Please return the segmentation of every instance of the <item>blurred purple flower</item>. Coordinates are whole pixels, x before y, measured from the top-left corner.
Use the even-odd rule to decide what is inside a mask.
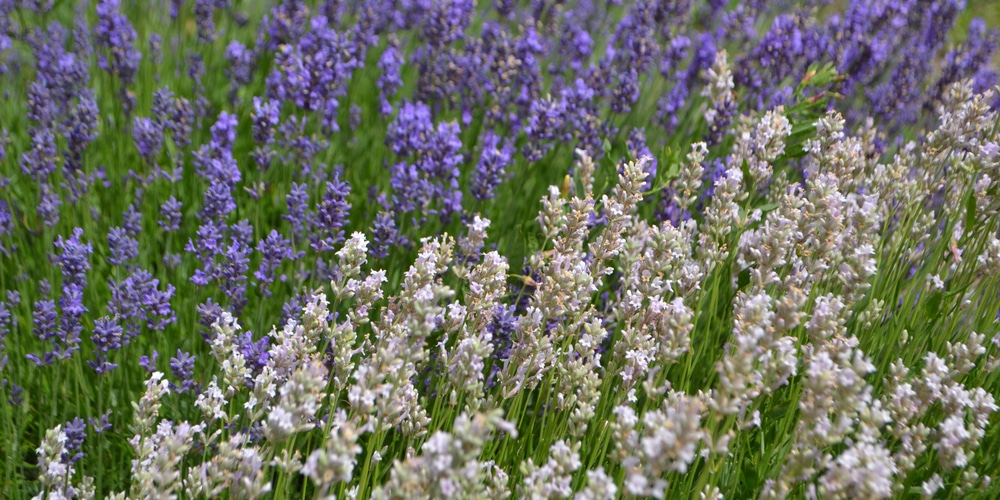
[[[160,210],[161,218],[158,222],[165,232],[172,232],[180,230],[182,203],[176,200],[175,196],[171,196],[168,200],[163,203]]]
[[[169,365],[173,376],[179,380],[180,384],[176,384],[172,381],[169,382],[169,386],[172,391],[179,394],[198,390],[193,378],[194,372],[194,366],[196,357],[177,348],[176,356],[170,358]]]
[[[108,260],[112,265],[125,265],[130,261],[138,257],[138,241],[127,234],[125,230],[120,227],[114,227],[109,231],[108,238],[108,242],[110,253]]]
[[[123,345],[123,330],[116,322],[106,316],[95,320],[93,331],[90,338],[94,345],[95,360],[88,360],[87,364],[99,374],[105,373],[117,367],[119,365],[109,362],[107,356],[110,351],[120,349]]]
[[[487,130],[481,139],[482,147],[480,158],[475,169],[472,173],[470,181],[470,191],[478,201],[485,201],[493,197],[496,189],[506,177],[506,169],[512,160],[514,152],[513,146],[509,140],[504,140],[491,130]]]

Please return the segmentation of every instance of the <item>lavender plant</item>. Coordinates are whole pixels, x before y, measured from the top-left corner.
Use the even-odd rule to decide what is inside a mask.
[[[998,497],[1000,472],[1000,263],[1000,11],[990,3],[947,0],[826,2],[570,2],[371,1],[19,2],[0,0],[0,496],[6,498],[787,498]]]

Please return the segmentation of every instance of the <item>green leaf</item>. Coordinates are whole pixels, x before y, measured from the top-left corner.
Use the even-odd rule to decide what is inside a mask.
[[[966,211],[965,218],[965,227],[966,231],[971,230],[975,225],[977,217],[977,209],[976,198],[973,192],[970,191],[965,201],[965,207]]]
[[[924,306],[926,315],[933,319],[937,318],[940,312],[940,309],[943,298],[943,294],[940,292],[933,292],[927,299]]]

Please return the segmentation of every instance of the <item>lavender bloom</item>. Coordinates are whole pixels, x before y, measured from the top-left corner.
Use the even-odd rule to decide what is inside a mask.
[[[241,334],[237,337],[237,342],[240,350],[251,369],[253,373],[259,373],[267,364],[269,359],[270,337],[266,335],[256,341],[252,341],[252,332],[247,331]]]
[[[401,106],[399,112],[395,118],[389,125],[386,136],[386,142],[395,154],[399,156],[409,156],[425,149],[429,138],[433,133],[433,126],[429,107],[421,102],[404,102]]]
[[[123,107],[129,112],[134,106],[134,97],[126,92],[125,88],[134,81],[142,55],[134,46],[137,35],[127,17],[120,13],[120,0],[100,0],[97,5],[97,13],[98,21],[94,28],[95,32],[95,40],[97,44],[107,50],[107,55],[103,54],[99,57],[98,64],[104,70],[119,78],[122,84]]]
[[[53,227],[58,223],[60,216],[59,211],[62,204],[61,197],[48,182],[41,185],[41,200],[37,208],[38,213],[46,226]]]
[[[432,2],[429,10],[423,18],[424,22],[422,32],[423,36],[429,47],[440,48],[464,37],[464,31],[471,21],[471,16],[475,6],[475,2],[468,0],[455,0],[446,2]]]
[[[280,235],[276,230],[272,230],[269,234],[266,239],[261,239],[257,247],[257,251],[261,253],[262,257],[259,268],[254,274],[258,281],[258,286],[265,297],[270,297],[272,293],[269,285],[272,284],[275,278],[274,273],[280,266],[283,260],[292,259],[296,257],[291,241]],[[284,282],[284,275],[280,278]]]
[[[211,183],[204,194],[204,200],[198,215],[199,219],[204,221],[209,220],[224,221],[230,213],[234,211],[237,207],[230,187],[223,183]]]
[[[83,290],[81,286],[76,284],[64,284],[63,294],[60,299],[61,317],[60,334],[62,346],[56,346],[55,355],[62,360],[69,359],[74,352],[79,350],[80,334],[83,328],[81,322],[82,317],[88,310],[83,304]]]
[[[373,226],[373,232],[372,243],[369,248],[370,255],[374,258],[380,259],[388,257],[390,248],[407,244],[405,236],[401,235],[391,214],[382,210],[376,216]]]
[[[136,117],[133,122],[132,133],[135,146],[145,161],[149,164],[154,164],[157,156],[159,155],[163,141],[163,131],[152,119]]]
[[[347,198],[350,192],[350,187],[346,182],[342,182],[337,174],[332,181],[326,183],[326,189],[316,209],[315,214],[311,219],[312,233],[310,240],[312,249],[318,252],[326,252],[333,251],[344,239],[344,233],[343,228],[346,223],[350,208]]]
[[[646,145],[645,133],[642,129],[636,128],[630,131],[627,142],[627,148],[631,157],[636,159],[644,157],[652,159],[646,163],[646,169],[647,175],[643,189],[648,190],[653,187],[653,183],[656,178],[658,161]]]
[[[54,246],[61,250],[56,257],[56,262],[60,269],[66,284],[76,284],[82,287],[86,285],[86,274],[90,269],[89,257],[93,252],[92,245],[88,243],[84,244],[79,240],[83,233],[83,229],[78,227],[73,229],[73,235],[68,239],[58,236]]]
[[[458,184],[459,166],[463,160],[463,155],[459,152],[462,146],[459,136],[460,129],[457,123],[439,123],[436,128],[431,121],[429,108],[423,103],[403,103],[398,116],[390,125],[386,140],[391,149],[399,156],[416,156],[414,164],[398,163],[391,168],[392,197],[395,210],[402,213],[408,213],[420,209],[426,214],[438,214],[442,220],[461,210],[461,191]],[[433,206],[435,201],[440,201],[440,209]]]
[[[196,306],[196,311],[199,316],[199,323],[205,330],[202,334],[206,341],[210,340],[216,333],[212,325],[216,323],[221,317],[223,312],[222,308],[217,304],[213,302],[211,297],[203,303]]]
[[[147,43],[154,68],[158,68],[162,64],[163,58],[162,45],[163,41],[161,35],[157,33],[153,33],[148,36]],[[158,71],[155,75],[155,79],[158,83],[159,81]]]
[[[547,96],[531,103],[527,123],[524,130],[528,140],[522,153],[529,162],[535,162],[541,159],[551,146],[551,141],[560,137],[566,115],[566,102],[561,99],[554,99]]]
[[[280,122],[280,103],[255,97],[253,101],[253,110],[251,115],[252,123],[252,136],[256,146],[251,155],[259,169],[265,170],[269,168],[274,154],[271,150],[271,146],[274,141],[275,132]]]
[[[160,213],[162,218],[157,222],[166,232],[171,232],[178,231],[180,227],[182,203],[176,200],[172,195],[170,198],[161,205]]]
[[[170,305],[175,289],[173,285],[167,284],[164,291],[159,290],[159,280],[154,278],[147,270],[137,269],[119,283],[110,282],[111,298],[108,302],[108,312],[118,320],[124,331],[125,344],[139,335],[143,324],[151,330],[162,331],[166,325],[176,322],[176,316]]]
[[[34,303],[33,320],[32,333],[38,337],[42,341],[54,343],[60,333],[58,327],[58,314],[55,302],[51,300],[42,300]],[[27,359],[33,361],[37,366],[50,365],[55,361],[52,353],[47,353],[41,359],[32,354],[26,355]]]
[[[215,30],[216,30],[213,16],[216,0],[195,0],[194,7],[194,12],[196,20],[199,42],[209,44],[214,41],[216,35]]]
[[[225,71],[232,83],[230,90],[230,102],[235,102],[237,93],[240,88],[252,82],[255,65],[255,60],[254,53],[246,48],[243,44],[238,41],[234,40],[227,46],[226,53],[226,58],[229,63],[229,68]],[[255,97],[255,102],[259,98]]]
[[[67,149],[64,153],[63,174],[66,187],[70,190],[71,199],[75,201],[85,192],[94,179],[94,174],[89,176],[83,172],[83,153],[87,146],[97,138],[97,132],[99,112],[93,90],[87,89],[80,94],[78,104],[73,107],[65,125],[66,129]]]
[[[190,102],[184,98],[174,97],[170,90],[165,87],[154,92],[153,97],[152,115],[156,124],[164,130],[170,133],[174,143],[180,149],[185,149],[190,143],[190,137],[193,131],[195,116],[195,111]]]
[[[6,338],[11,330],[12,316],[6,302],[0,300],[0,372],[2,372],[7,363],[6,346]]]
[[[151,356],[144,355],[140,357],[139,366],[148,372],[152,373],[156,371],[156,363],[159,357],[158,352],[154,350]]]
[[[57,157],[56,137],[49,128],[36,128],[32,136],[32,148],[21,155],[21,171],[40,183],[45,182],[52,173],[57,170],[56,161]]]
[[[963,78],[976,77],[974,92],[978,93],[990,87],[996,80],[994,73],[992,81],[980,81],[980,79],[990,80],[987,76],[990,72],[989,66],[990,60],[1000,43],[1000,33],[996,30],[987,28],[985,21],[978,18],[972,20],[969,25],[966,40],[960,45],[949,51],[945,58],[945,63],[938,81],[935,84],[927,101],[926,108],[933,109],[933,105],[940,100],[949,86]]]
[[[913,122],[918,118],[918,113],[920,109],[921,97],[924,93],[923,86],[923,81],[930,68],[929,63],[925,55],[926,48],[916,43],[909,45],[904,51],[904,55],[900,64],[894,68],[890,80],[866,91],[866,95],[872,108],[872,113],[888,126],[896,126]]]
[[[170,389],[176,393],[184,393],[198,390],[193,379],[194,371],[194,365],[196,357],[179,349],[178,348],[176,356],[170,358],[169,363],[172,374],[181,381],[179,385],[175,384],[171,381],[169,384]]]
[[[493,360],[491,367],[491,371],[487,378],[486,384],[487,388],[492,388],[496,383],[495,376],[501,370],[503,363],[509,356],[512,344],[512,334],[516,331],[517,320],[514,306],[508,306],[500,305],[495,307],[493,320],[487,328],[492,336],[493,344],[494,348],[491,356]]]
[[[107,259],[113,265],[124,265],[130,261],[138,257],[139,253],[138,248],[138,241],[130,236],[125,230],[120,227],[114,227],[109,231],[108,238],[108,243],[111,255]]]
[[[189,239],[185,247],[185,251],[195,254],[202,263],[203,269],[195,272],[191,279],[196,284],[200,286],[206,286],[214,272],[214,263],[215,257],[223,252],[222,243],[226,226],[209,220],[200,226],[196,233],[196,239]]]
[[[123,345],[123,332],[121,327],[114,321],[107,317],[103,317],[94,321],[95,325],[90,337],[94,344],[95,360],[88,360],[86,363],[100,375],[117,367],[117,364],[109,362],[107,356],[110,351],[120,349]]]
[[[261,42],[267,41],[266,48],[271,51],[283,44],[292,44],[299,40],[308,24],[307,20],[309,9],[305,2],[297,0],[282,1],[272,8],[269,14],[264,17],[262,24],[267,35],[267,40],[262,37]]]
[[[305,229],[309,223],[309,218],[307,213],[309,200],[309,195],[305,185],[293,182],[291,186],[291,190],[286,197],[287,209],[287,213],[281,217],[292,224],[292,230],[293,240],[300,241],[305,237]]]
[[[74,419],[66,423],[63,427],[63,431],[65,434],[66,440],[61,460],[63,464],[72,465],[83,457],[82,446],[86,436],[86,424],[84,420],[76,416]]]
[[[354,45],[347,36],[340,34],[328,27],[324,17],[318,16],[311,21],[312,31],[302,36],[298,44],[281,46],[275,56],[274,69],[267,79],[268,95],[279,100],[292,102],[302,109],[319,112],[323,118],[323,128],[329,131],[339,131],[337,123],[338,99],[346,93],[346,85],[353,71],[358,65]]]
[[[380,57],[378,64],[381,73],[376,83],[379,93],[381,104],[380,110],[383,115],[387,116],[392,113],[393,107],[390,101],[402,85],[401,70],[404,60],[399,47],[398,41],[392,39],[386,49]]]
[[[88,418],[89,425],[93,428],[95,433],[101,433],[109,431],[112,429],[112,424],[108,421],[111,414],[111,410],[109,409],[97,419],[92,418]]]
[[[142,215],[136,208],[134,203],[129,205],[123,213],[123,221],[122,226],[125,230],[127,234],[133,237],[138,237],[142,230]]]
[[[253,250],[237,238],[232,238],[229,246],[221,246],[221,235],[213,225],[205,224],[199,231],[199,243],[189,242],[185,250],[198,253],[202,264],[202,268],[196,269],[190,281],[200,286],[206,286],[214,281],[218,282],[219,288],[223,295],[230,299],[231,310],[237,314],[246,303],[245,295],[246,289],[246,274],[249,269],[249,255]],[[222,256],[221,260],[217,261],[216,256]]]
[[[770,29],[754,48],[738,59],[735,65],[734,80],[742,88],[746,88],[749,94],[750,104],[754,109],[762,109],[783,103],[786,86],[781,85],[783,80],[790,78],[794,81],[800,79],[806,68],[827,52],[827,40],[817,29],[799,15],[786,15],[779,15],[772,24]]]
[[[5,201],[0,200],[0,254],[7,255],[16,250],[16,246],[13,245],[9,248],[5,247],[1,238],[12,233],[13,232],[14,224],[13,216],[8,205]]]
[[[236,129],[238,125],[238,120],[236,116],[224,111],[220,113],[216,122],[210,129],[212,138],[210,146],[216,150],[231,150],[236,138]]]
[[[470,180],[470,190],[475,198],[479,201],[485,201],[493,197],[495,190],[504,180],[506,168],[510,164],[515,150],[509,140],[501,142],[502,138],[489,129],[482,138],[482,153]]]

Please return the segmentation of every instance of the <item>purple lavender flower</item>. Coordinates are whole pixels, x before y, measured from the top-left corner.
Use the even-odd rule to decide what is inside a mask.
[[[61,250],[56,257],[56,262],[60,269],[66,284],[76,284],[82,287],[86,285],[86,274],[90,269],[89,257],[94,252],[91,244],[81,242],[80,238],[83,234],[83,229],[78,227],[73,229],[73,235],[68,239],[58,236],[54,246]]]
[[[48,182],[41,184],[41,199],[37,208],[38,213],[46,226],[53,227],[58,223],[60,216],[60,208],[62,204],[62,200],[60,196]]]
[[[94,345],[95,360],[88,360],[86,363],[100,375],[117,367],[117,364],[109,362],[107,356],[110,351],[120,349],[123,345],[123,330],[116,322],[107,317],[103,317],[96,320],[90,337]]]
[[[440,48],[464,37],[464,32],[470,23],[472,14],[476,3],[470,0],[455,0],[447,2],[431,2],[429,10],[424,17],[422,34],[429,47]]]
[[[194,7],[194,11],[196,22],[199,42],[209,44],[214,41],[216,35],[215,30],[216,30],[213,16],[216,0],[195,0]]]
[[[154,350],[151,356],[144,355],[140,357],[139,366],[145,370],[150,373],[157,371],[156,366],[157,361],[159,356],[157,351]]]
[[[237,341],[240,350],[251,369],[254,373],[259,373],[267,364],[269,359],[270,337],[266,335],[256,341],[252,341],[252,332],[247,331],[237,336]]]
[[[154,121],[149,118],[144,118],[136,117],[133,122],[132,131],[134,143],[139,153],[148,164],[154,164],[162,146],[163,140],[163,131]]]
[[[4,301],[0,301],[0,371],[1,373],[7,363],[6,346],[6,338],[11,330],[12,316],[6,302]]]
[[[151,33],[147,39],[147,43],[150,54],[150,58],[153,63],[154,68],[159,68],[163,60],[163,55],[162,48],[163,40],[160,34],[156,33]],[[158,71],[155,75],[155,81],[159,82]]]
[[[213,326],[221,317],[223,310],[210,296],[205,302],[196,306],[196,311],[199,316],[198,322],[203,328],[202,334],[206,341],[209,341],[215,334]]]
[[[514,306],[499,305],[495,307],[493,320],[487,328],[491,332],[494,349],[491,356],[494,361],[491,367],[491,371],[487,378],[487,387],[493,387],[495,384],[495,377],[502,367],[503,363],[509,356],[512,343],[512,335],[516,329],[517,320]]]
[[[110,282],[111,298],[108,302],[108,312],[117,319],[124,332],[125,343],[138,336],[143,325],[152,330],[162,331],[167,325],[176,322],[176,316],[169,303],[176,289],[168,283],[163,291],[159,290],[160,282],[144,269],[137,269],[119,283]]]
[[[425,214],[438,214],[443,220],[460,211],[462,192],[458,186],[459,168],[464,156],[460,153],[462,145],[459,135],[460,130],[457,123],[439,123],[436,128],[430,118],[429,108],[423,103],[403,103],[397,118],[390,124],[386,140],[391,149],[399,156],[415,156],[413,164],[405,162],[398,163],[391,167],[392,198],[394,209],[402,214],[420,210]]]
[[[160,210],[161,218],[158,223],[164,230],[166,232],[171,232],[178,231],[180,227],[182,203],[176,200],[175,196],[171,196],[168,200],[163,203]]]
[[[200,286],[208,285],[209,279],[213,272],[215,257],[223,252],[222,243],[226,226],[210,220],[202,224],[197,231],[194,239],[189,239],[185,247],[185,251],[196,254],[203,266],[202,273],[196,272],[191,281]]]
[[[267,79],[268,95],[282,101],[288,101],[305,110],[319,112],[323,119],[323,128],[328,131],[337,131],[338,99],[346,93],[346,85],[353,71],[359,65],[355,50],[355,46],[347,36],[339,33],[329,27],[324,17],[319,16],[311,20],[312,30],[302,36],[297,44],[280,46],[274,61],[274,69]]]
[[[986,23],[982,19],[976,18],[971,21],[968,27],[967,37],[964,42],[947,53],[941,75],[931,91],[926,107],[931,111],[934,105],[943,95],[948,86],[964,78],[975,77],[974,92],[979,92],[988,88],[996,81],[995,73],[989,78],[990,73],[989,64],[1000,43],[1000,32],[993,29],[988,29]]]
[[[380,110],[382,114],[386,116],[391,115],[393,108],[391,101],[400,87],[402,87],[401,69],[404,63],[404,60],[400,50],[398,40],[391,39],[387,48],[380,57],[378,64],[381,73],[376,83],[379,93],[381,104]]]
[[[125,230],[120,227],[114,227],[109,231],[108,238],[108,243],[111,255],[107,259],[113,265],[125,265],[130,261],[138,257],[138,241],[130,236]]]
[[[32,333],[42,341],[55,343],[55,341],[59,335],[58,320],[58,314],[55,302],[51,300],[43,300],[34,302],[33,320]],[[41,359],[32,354],[26,355],[27,359],[31,360],[38,366],[49,365],[54,362],[54,356],[50,353],[46,353]]]
[[[344,228],[351,207],[347,200],[351,187],[340,179],[338,174],[332,181],[326,183],[326,189],[311,219],[312,233],[310,240],[310,247],[317,252],[326,252],[333,251],[344,239]]]
[[[285,238],[275,230],[271,230],[266,239],[261,239],[257,246],[257,250],[262,256],[260,265],[258,269],[254,274],[258,281],[258,286],[265,297],[270,297],[272,294],[270,287],[275,278],[274,274],[284,260],[297,258],[291,241]],[[280,278],[284,282],[284,275]]]
[[[104,70],[109,72],[120,80],[122,84],[122,91],[123,105],[126,111],[130,111],[134,106],[135,97],[124,90],[134,81],[142,55],[140,51],[133,46],[138,35],[127,17],[120,13],[120,0],[100,0],[97,5],[97,13],[98,21],[94,28],[95,32],[95,40],[99,46],[103,47],[108,52],[99,57],[98,64]]]
[[[561,138],[561,133],[565,122],[566,114],[566,104],[564,100],[546,96],[531,103],[527,122],[524,130],[528,140],[525,145],[522,153],[529,162],[535,162],[541,159],[552,145],[552,139]]]
[[[171,357],[169,361],[170,368],[173,376],[180,380],[180,385],[173,383],[173,381],[169,382],[170,389],[176,393],[184,393],[198,390],[193,379],[194,371],[194,366],[196,357],[179,349],[178,349],[175,357]]]
[[[482,137],[482,150],[479,161],[470,180],[470,190],[475,198],[479,201],[485,201],[493,197],[496,189],[504,179],[506,175],[506,169],[512,159],[514,152],[513,146],[509,140],[502,141],[501,137],[496,134],[490,129]]]
[[[204,200],[198,216],[202,221],[209,220],[224,221],[230,213],[234,211],[237,207],[230,187],[223,183],[211,183],[204,194]]]
[[[411,155],[426,148],[427,141],[433,133],[433,126],[429,107],[421,102],[407,102],[402,104],[396,117],[389,125],[386,136],[386,142],[395,154],[402,157]]]
[[[238,120],[236,116],[224,111],[220,113],[216,122],[210,129],[212,138],[211,145],[213,149],[220,149],[231,150],[236,138],[236,129],[238,125]]]
[[[63,454],[61,458],[62,463],[68,465],[72,465],[83,457],[82,448],[86,435],[86,424],[84,420],[76,416],[74,419],[66,423],[63,428],[66,438]]]
[[[122,227],[125,229],[126,233],[133,237],[138,237],[142,230],[142,215],[136,208],[135,203],[129,205],[123,213],[123,220]]]
[[[274,154],[271,148],[273,143],[276,130],[280,122],[280,103],[254,96],[253,103],[253,110],[251,115],[252,123],[252,135],[255,147],[251,155],[259,169],[267,170],[270,166]]]
[[[95,433],[101,433],[109,431],[112,429],[112,424],[108,421],[112,411],[109,409],[97,419],[92,418],[88,418],[89,425],[93,428]]]
[[[83,316],[88,310],[83,304],[83,288],[77,284],[64,284],[63,293],[60,299],[61,317],[61,322],[59,331],[60,343],[55,345],[53,353],[55,357],[61,360],[68,360],[75,351],[79,350],[80,336],[83,329],[81,322]]]
[[[21,171],[38,182],[45,182],[52,173],[57,170],[56,161],[57,157],[56,137],[49,128],[35,128],[32,137],[32,148],[21,156]]]
[[[309,204],[309,195],[305,185],[293,182],[289,193],[286,197],[287,209],[287,213],[281,217],[292,224],[292,233],[294,241],[300,241],[305,238],[305,229],[309,223],[309,218],[307,213]]]
[[[369,248],[369,253],[373,258],[382,259],[388,257],[390,248],[407,244],[405,236],[401,235],[391,214],[385,211],[381,211],[377,214],[373,226],[373,230],[372,243]]]
[[[647,175],[644,187],[645,190],[652,188],[654,180],[656,179],[658,163],[655,157],[649,149],[647,145],[644,130],[636,128],[630,131],[627,142],[627,148],[631,156],[636,159],[643,157],[648,157],[652,160],[647,162],[646,169]]]
[[[5,246],[2,238],[12,233],[14,228],[13,217],[7,202],[0,200],[0,254],[5,255],[10,255],[11,252],[16,251],[16,246],[12,245],[10,249]]]
[[[193,131],[196,112],[188,99],[175,97],[169,89],[165,87],[156,91],[153,96],[152,116],[157,125],[169,133],[178,149],[185,149],[190,143],[190,137]]]

